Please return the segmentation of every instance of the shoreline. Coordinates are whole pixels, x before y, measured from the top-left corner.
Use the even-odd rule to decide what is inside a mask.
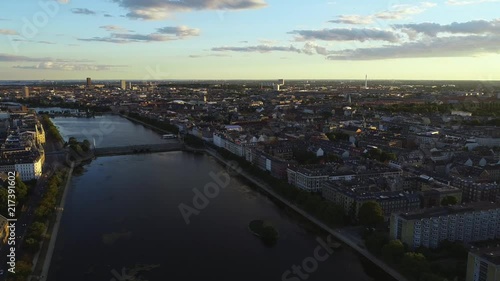
[[[30,280],[47,280],[48,275],[55,247],[57,241],[57,237],[59,230],[61,219],[63,214],[64,206],[66,202],[67,194],[71,180],[74,167],[75,167],[74,163],[72,162],[71,166],[67,172],[66,180],[63,186],[63,192],[58,205],[55,216],[48,220],[49,222],[48,227],[45,233],[50,235],[50,240],[45,240],[37,254],[36,264],[32,264],[34,269],[31,276]]]
[[[173,133],[166,130],[161,129],[157,127],[129,116],[121,114],[119,114],[117,115],[128,120],[132,122],[133,123],[140,124],[147,128],[148,128],[158,133],[159,132],[163,133],[164,134],[168,134]]]

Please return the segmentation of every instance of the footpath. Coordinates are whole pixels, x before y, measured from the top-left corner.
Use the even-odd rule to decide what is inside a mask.
[[[56,217],[53,222],[52,227],[49,227],[46,234],[50,236],[49,242],[45,241],[40,252],[37,255],[33,263],[35,268],[34,273],[37,275],[32,276],[31,280],[48,280],[47,278],[56,242],[62,216],[63,212],[72,175],[74,166],[74,163],[71,163],[71,166],[67,172],[66,182],[64,186],[64,189],[59,206],[56,210]]]

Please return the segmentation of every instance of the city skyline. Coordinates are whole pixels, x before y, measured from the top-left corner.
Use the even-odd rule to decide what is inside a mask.
[[[500,71],[494,67],[500,62],[500,20],[495,13],[500,5],[496,0],[459,1],[455,0],[410,2],[406,1],[385,1],[378,3],[360,1],[354,4],[343,1],[327,1],[292,3],[268,0],[152,1],[117,0],[108,2],[71,0],[46,0],[27,3],[8,2],[0,14],[0,76],[2,80],[75,80],[91,77],[96,80],[223,80],[246,79],[250,80],[283,78],[290,79],[363,79],[366,73],[370,80],[390,79],[417,80],[500,80]]]

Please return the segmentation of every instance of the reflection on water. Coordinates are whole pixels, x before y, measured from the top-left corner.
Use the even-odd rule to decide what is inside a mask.
[[[318,244],[316,238],[319,234],[310,231],[283,207],[277,205],[246,183],[236,178],[232,178],[226,188],[221,189],[219,195],[209,200],[208,205],[190,218],[190,224],[186,224],[179,210],[180,203],[193,207],[194,189],[202,190],[205,185],[213,180],[209,173],[219,173],[225,169],[208,156],[179,152],[97,158],[88,166],[82,175],[74,177],[70,186],[48,280],[70,280],[74,281],[119,280],[116,274],[134,274],[134,280],[181,280],[185,281],[214,280],[236,280],[240,281],[271,280],[282,280],[282,274],[294,265],[301,265],[305,258],[312,256]],[[319,264],[317,270],[308,275],[308,280],[362,281],[377,280],[392,280],[385,276],[374,278],[367,274],[357,254],[345,247]],[[271,220],[281,235],[277,244],[270,249],[248,231],[248,223],[255,219]],[[135,131],[123,131],[117,139],[134,138]],[[144,134],[143,142],[156,141],[157,136]],[[115,137],[107,137],[106,142],[110,145]],[[120,123],[115,117],[106,117]],[[93,126],[91,122],[82,126]],[[65,121],[61,121],[58,125],[63,126]]]
[[[56,117],[52,119],[54,124],[57,126],[64,139],[67,140],[71,137],[75,137],[79,140],[87,139],[91,142],[96,141],[96,147],[109,147],[148,144],[156,144],[165,143],[167,140],[162,140],[161,136],[149,129],[137,124],[132,123],[126,119],[119,116],[109,115],[97,116],[94,118]]]

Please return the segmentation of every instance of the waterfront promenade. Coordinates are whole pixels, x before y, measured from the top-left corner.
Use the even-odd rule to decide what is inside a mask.
[[[47,278],[56,242],[62,216],[71,179],[73,171],[74,165],[73,161],[67,173],[66,182],[65,182],[63,194],[59,205],[57,209],[56,220],[55,218],[54,224],[50,233],[50,238],[47,250],[44,257],[40,256],[39,262],[43,261],[43,265],[41,269],[41,273],[30,280],[48,280]],[[35,267],[39,267],[36,264]]]
[[[117,114],[120,116],[129,120],[129,121],[143,125],[143,126],[159,133],[166,134],[171,134],[172,132],[162,129],[139,120],[135,118],[131,117],[127,115],[121,114]]]
[[[409,281],[408,279],[364,248],[359,245],[347,234],[342,233],[342,229],[333,229],[316,218],[312,216],[275,192],[272,189],[267,183],[257,178],[245,171],[241,171],[240,175],[265,191],[270,195],[277,199],[310,221],[323,229],[329,233],[334,237],[355,250],[369,260],[378,266],[394,278],[400,281]],[[233,166],[215,151],[211,149],[205,149],[205,152],[212,156],[221,162],[228,166]]]

